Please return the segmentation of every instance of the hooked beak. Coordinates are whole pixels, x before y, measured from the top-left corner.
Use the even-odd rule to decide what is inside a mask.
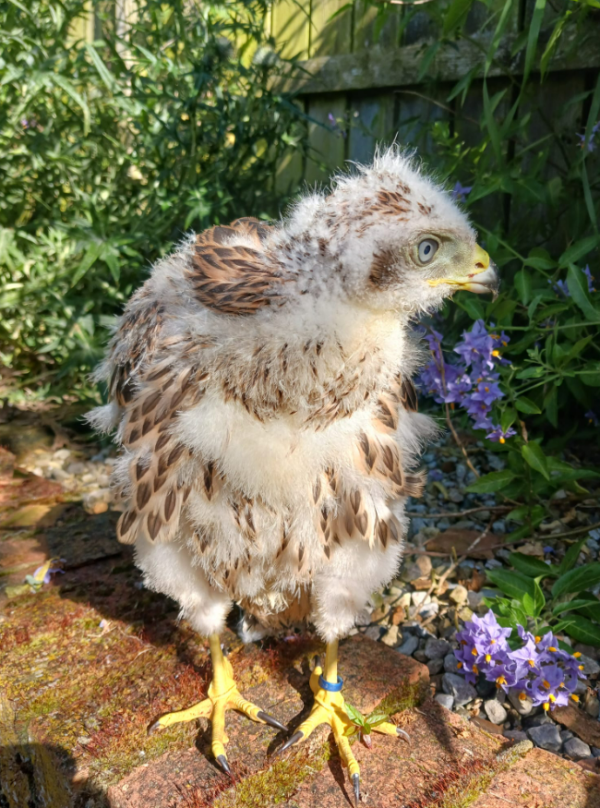
[[[467,290],[478,294],[491,293],[496,297],[499,286],[499,280],[495,266],[490,260],[488,253],[476,244],[473,256],[472,270],[464,276],[428,279],[428,284],[433,287],[442,284],[446,284],[458,290]]]

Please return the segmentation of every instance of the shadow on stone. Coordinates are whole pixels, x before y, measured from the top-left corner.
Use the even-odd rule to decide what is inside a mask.
[[[75,761],[68,751],[59,746],[39,743],[24,743],[22,744],[5,744],[0,747],[0,805],[4,808],[104,808],[107,804],[105,795],[90,784],[87,778],[73,785],[72,779],[76,769]]]

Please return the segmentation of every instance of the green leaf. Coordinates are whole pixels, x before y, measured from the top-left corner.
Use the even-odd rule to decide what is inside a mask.
[[[492,493],[500,491],[508,485],[511,481],[515,479],[515,474],[511,471],[506,469],[504,470],[490,473],[481,477],[466,488],[466,491],[472,493]]]
[[[576,614],[572,614],[563,621],[565,630],[567,634],[579,642],[589,645],[600,647],[600,625],[595,624],[583,616]]]
[[[581,259],[594,250],[600,241],[600,236],[597,234],[581,239],[572,245],[559,257],[559,267],[568,267]]]
[[[519,379],[534,379],[543,377],[547,372],[543,367],[538,365],[539,366],[525,368],[524,370],[518,372],[515,376]]]
[[[541,576],[546,577],[556,577],[559,573],[557,567],[546,564],[539,559],[519,552],[512,552],[509,557],[509,563],[519,571],[533,578]]]
[[[530,467],[544,476],[548,481],[550,477],[547,465],[546,456],[538,444],[532,441],[531,443],[525,444],[521,447],[521,454]]]
[[[585,599],[580,598],[558,604],[552,608],[553,614],[557,615],[571,611],[579,609],[581,607],[587,607],[591,602]],[[591,605],[596,605],[600,606],[600,603],[596,604]]]
[[[559,566],[559,574],[562,575],[574,568],[580,555],[581,549],[589,537],[585,536],[579,540],[568,548]]]
[[[598,623],[600,623],[600,603],[596,597],[595,600],[584,601],[582,605],[578,606],[577,611],[584,615],[586,617],[593,620]]]
[[[357,725],[362,727],[365,723],[365,719],[359,711],[351,705],[345,702],[344,705],[344,709],[350,719]]]
[[[514,282],[521,301],[525,307],[531,301],[532,282],[531,274],[526,269],[522,269],[515,274]]]
[[[99,242],[91,242],[88,247],[84,256],[81,262],[73,274],[71,281],[71,287],[75,287],[97,260],[103,251],[103,244]]]
[[[595,562],[571,570],[561,575],[552,587],[552,594],[555,598],[568,593],[577,593],[594,586],[600,582],[600,562]]]
[[[463,24],[474,0],[454,0],[443,14],[443,35],[446,36],[454,32],[454,29]]]
[[[587,279],[582,270],[570,264],[567,275],[567,285],[572,298],[588,320],[595,321],[600,317],[600,311],[595,308],[589,297],[588,286]]]
[[[489,580],[503,592],[510,597],[522,602],[524,594],[529,594],[531,598],[534,598],[534,581],[530,578],[518,572],[510,572],[506,570],[498,569],[486,571],[486,575]]]
[[[515,404],[517,410],[526,414],[540,414],[541,412],[540,408],[530,399],[526,397],[521,395],[516,399]]]
[[[382,712],[376,712],[366,718],[366,724],[370,727],[374,727],[379,725],[389,720],[389,716]]]
[[[514,409],[508,407],[501,415],[500,423],[502,430],[506,432],[512,425],[517,418],[517,414]]]
[[[546,0],[536,0],[528,31],[527,43],[522,83],[521,87],[524,88],[534,63],[535,55],[540,31],[546,5]]]
[[[88,134],[90,130],[91,115],[88,104],[83,97],[72,85],[65,77],[57,73],[52,73],[50,81],[57,85],[67,93],[79,106],[82,110],[84,119],[84,135]]]

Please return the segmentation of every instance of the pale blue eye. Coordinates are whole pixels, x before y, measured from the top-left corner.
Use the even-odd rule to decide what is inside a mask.
[[[423,264],[429,263],[433,258],[438,249],[438,243],[433,239],[424,239],[418,246],[418,253],[419,261]]]

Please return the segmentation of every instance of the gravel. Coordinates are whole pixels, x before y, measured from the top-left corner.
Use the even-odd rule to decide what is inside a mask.
[[[435,660],[442,659],[451,651],[451,643],[446,640],[433,638],[427,640],[424,650],[426,655],[429,660]]]
[[[413,635],[408,635],[406,640],[401,645],[397,647],[397,652],[410,656],[417,650],[419,645],[419,641],[417,637]]]

